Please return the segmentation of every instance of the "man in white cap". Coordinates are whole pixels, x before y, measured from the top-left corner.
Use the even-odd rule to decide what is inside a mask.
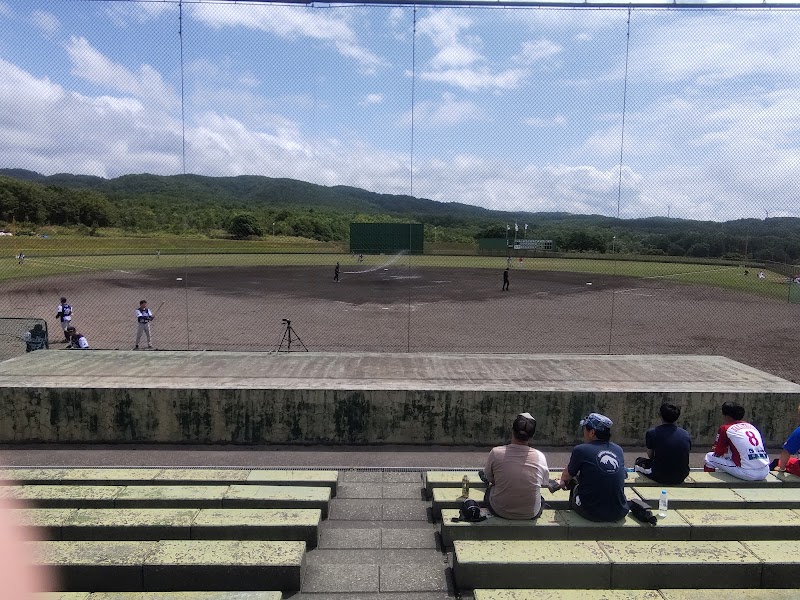
[[[540,491],[541,486],[546,486],[549,478],[549,471],[546,459],[543,453],[529,446],[530,441],[536,430],[536,421],[529,412],[518,414],[511,427],[511,444],[493,448],[490,452],[484,470],[480,473],[481,477],[488,485],[484,500],[491,513],[506,519],[534,519],[541,515],[543,504]]]
[[[624,493],[624,481],[626,477],[623,451],[621,447],[610,441],[613,422],[607,417],[598,413],[591,413],[580,421],[584,442],[574,448],[568,465],[564,470],[557,484],[561,489],[570,489],[570,509],[588,520],[599,522],[613,522],[624,518],[628,512],[628,506]]]

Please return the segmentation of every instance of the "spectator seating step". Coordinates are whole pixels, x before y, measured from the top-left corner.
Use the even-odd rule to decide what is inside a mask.
[[[32,485],[116,485],[120,486],[143,485],[223,485],[240,484],[330,487],[332,496],[335,496],[338,478],[338,471],[330,470],[284,470],[277,469],[257,470],[244,469],[144,468],[123,469],[119,468],[7,468],[0,471],[0,483]]]
[[[707,587],[711,583],[723,588],[747,588],[756,587],[795,588],[800,572],[800,540],[771,541],[584,541],[542,540],[520,541],[456,541],[454,545],[453,572],[458,589],[495,588],[500,581],[509,588],[643,589]]]
[[[165,540],[159,541],[54,541],[33,543],[35,562],[59,570],[60,585],[64,591],[88,590],[113,592],[158,591],[258,591],[268,589],[283,591],[296,591],[300,589],[305,567],[305,542],[296,541]]]
[[[192,592],[98,592],[94,593],[86,592],[55,592],[38,594],[34,600],[281,600],[282,596],[281,592],[277,591],[223,592],[204,592],[194,591]]]
[[[159,540],[163,539],[256,540],[281,540],[304,541],[309,549],[317,546],[321,513],[320,509],[207,509],[185,508],[162,509],[116,508],[112,509],[17,509],[14,514],[21,524],[43,530],[41,536],[51,540]]]
[[[720,591],[713,589],[682,589],[642,590],[539,590],[475,589],[474,594],[475,600],[706,600],[720,595]],[[725,600],[795,600],[797,596],[795,590],[779,589],[739,589],[735,590],[725,590],[724,595]]]

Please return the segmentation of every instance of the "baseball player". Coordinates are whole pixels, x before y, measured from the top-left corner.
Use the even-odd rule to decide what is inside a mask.
[[[743,420],[745,409],[737,403],[727,401],[722,404],[723,425],[718,430],[713,450],[705,456],[704,472],[722,471],[728,473],[739,479],[751,481],[760,481],[766,479],[769,473],[770,465],[769,457],[765,449],[761,434],[755,426]]]
[[[340,270],[340,264],[338,261],[335,266],[334,273],[334,280],[335,282],[339,282]]]
[[[65,342],[70,342],[70,336],[67,330],[70,327],[73,313],[72,307],[67,302],[67,297],[61,297],[58,307],[56,317],[60,322],[64,334]]]
[[[139,307],[136,311],[137,325],[137,330],[135,344],[135,349],[139,349],[139,346],[142,335],[144,334],[147,340],[147,347],[152,349],[151,339],[150,322],[153,320],[154,316],[152,312],[147,306],[146,300],[140,300]]]
[[[75,326],[70,326],[66,329],[70,336],[70,344],[65,348],[70,349],[89,349],[89,345],[86,337],[82,334],[77,332]]]

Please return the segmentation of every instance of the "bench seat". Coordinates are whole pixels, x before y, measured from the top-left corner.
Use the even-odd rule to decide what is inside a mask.
[[[509,588],[643,589],[707,587],[713,585],[723,588],[743,588],[758,587],[795,588],[800,572],[800,541],[626,541],[572,541],[550,540],[512,541],[454,541],[453,571],[457,587],[462,590],[496,586],[501,580]]]
[[[259,591],[269,588],[284,591],[296,591],[300,589],[304,572],[306,547],[304,542],[293,541],[163,540],[159,541],[63,541],[32,542],[36,564],[59,570],[61,587],[66,591],[94,590],[111,592],[162,591]]]
[[[323,518],[327,518],[328,505],[331,498],[331,489],[327,487],[244,485],[235,484],[227,486],[146,486],[32,485],[8,486],[0,487],[0,496],[12,497],[40,508],[309,508],[322,510]]]
[[[335,497],[338,479],[338,471],[332,470],[229,469],[157,468],[7,468],[0,471],[0,484],[12,485],[15,483],[27,485],[116,485],[121,486],[144,485],[230,485],[234,483],[242,484],[326,487],[331,488],[331,494]]]
[[[706,600],[720,595],[719,590],[705,589],[620,590],[541,590],[475,589],[474,594],[475,600]],[[795,600],[797,596],[795,590],[779,589],[748,589],[726,590],[723,597],[727,600]]]
[[[306,542],[308,548],[316,548],[322,512],[318,509],[210,509],[182,508],[166,509],[117,508],[113,509],[16,509],[13,514],[20,524],[42,530],[42,537],[52,540],[136,540],[191,539],[290,540]]]
[[[98,592],[94,593],[84,592],[54,592],[37,594],[34,600],[281,600],[283,594],[279,591],[211,592],[192,591],[194,592]]]

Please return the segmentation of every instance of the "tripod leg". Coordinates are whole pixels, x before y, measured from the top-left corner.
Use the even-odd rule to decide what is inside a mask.
[[[284,332],[281,341],[278,346],[277,351],[280,352],[283,345],[286,340],[288,331],[288,327]]]
[[[292,328],[292,332],[294,335],[296,341],[299,342],[305,351],[308,352],[308,350],[304,343],[303,343],[301,339]]]

